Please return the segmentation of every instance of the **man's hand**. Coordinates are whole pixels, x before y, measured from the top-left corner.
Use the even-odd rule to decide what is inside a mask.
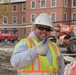
[[[37,48],[37,52],[39,55],[46,56],[49,48],[47,44],[43,44],[43,40],[42,42],[40,42],[38,46],[35,48]]]

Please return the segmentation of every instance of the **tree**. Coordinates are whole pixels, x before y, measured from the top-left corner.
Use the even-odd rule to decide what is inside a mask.
[[[9,16],[9,14],[11,14],[12,5],[11,4],[11,0],[0,0],[0,18],[2,18],[4,16],[2,15]]]

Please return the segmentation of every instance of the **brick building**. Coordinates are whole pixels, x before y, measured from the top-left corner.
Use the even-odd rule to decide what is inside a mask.
[[[24,0],[19,0],[21,1],[16,0],[18,1],[13,0],[12,3],[7,3],[9,4],[5,3],[0,4],[0,13],[1,11],[0,15],[1,19],[0,17],[0,31],[6,32],[6,31],[11,33],[14,34],[14,33],[18,34],[19,37],[24,37],[26,33],[25,30],[26,32],[25,27],[26,23],[25,25],[26,15],[26,1]],[[2,9],[4,10],[1,10]],[[3,14],[3,12],[4,12],[4,13]]]
[[[13,1],[12,6],[17,5],[17,12],[13,12],[12,10],[12,14],[14,14],[8,18],[10,19],[8,23],[8,25],[14,25],[12,26],[14,29],[17,24],[18,28],[17,26],[16,28],[18,31],[18,35],[21,37],[27,36],[31,31],[33,29],[29,26],[32,26],[33,22],[34,22],[36,17],[41,13],[47,13],[51,16],[53,23],[53,25],[55,25],[59,23],[62,24],[67,25],[65,24],[70,25],[74,25],[75,27],[76,23],[76,0],[26,0],[18,2],[14,2]],[[13,24],[12,23],[12,17],[13,15],[16,16],[17,16],[17,23]],[[25,16],[26,21],[25,19],[24,23],[22,23],[22,18],[21,20],[22,16]],[[25,9],[25,11],[22,11],[22,5],[24,5]],[[2,22],[4,21],[0,21],[0,25],[1,23]],[[20,26],[18,26],[19,24]]]
[[[76,20],[76,0],[26,0],[26,9],[27,9],[26,13],[26,17],[29,17],[26,19],[26,23],[28,24],[34,21],[34,18],[37,16],[41,13],[48,13],[51,17],[52,15],[52,21],[55,23],[59,22],[58,23],[66,24],[70,25],[68,24],[73,25],[71,24],[75,25],[76,23],[76,21],[72,21],[75,20]]]

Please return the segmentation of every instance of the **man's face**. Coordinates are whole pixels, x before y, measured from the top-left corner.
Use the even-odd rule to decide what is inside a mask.
[[[34,29],[34,31],[39,40],[43,40],[45,38],[49,37],[51,32],[51,28],[48,26],[40,25],[36,25]]]

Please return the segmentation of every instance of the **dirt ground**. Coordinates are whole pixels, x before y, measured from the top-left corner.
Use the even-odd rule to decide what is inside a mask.
[[[17,74],[16,70],[12,67],[10,63],[10,59],[12,52],[8,52],[7,50],[7,52],[3,51],[0,50],[0,75],[17,75]]]
[[[0,43],[0,75],[17,75],[17,73],[15,69],[11,66],[10,62],[10,58],[12,54],[12,51],[9,51],[10,46],[11,47],[13,48],[15,46],[13,44],[9,45],[7,45]],[[1,50],[3,49],[8,49],[8,50],[4,51],[6,50]]]

